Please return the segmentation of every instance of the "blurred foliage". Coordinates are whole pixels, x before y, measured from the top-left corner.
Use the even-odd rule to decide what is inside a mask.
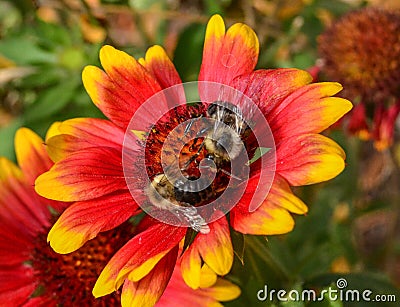
[[[317,62],[316,38],[334,19],[353,9],[371,4],[395,8],[399,1],[319,0],[255,0],[247,1],[225,0],[198,0],[194,1],[174,0],[94,0],[32,1],[24,0],[10,1],[0,0],[0,155],[14,159],[13,139],[16,129],[21,126],[30,127],[43,136],[52,122],[75,117],[101,117],[102,115],[91,102],[82,85],[81,72],[84,65],[99,65],[98,52],[101,45],[111,44],[141,58],[149,46],[159,43],[166,48],[184,81],[196,80],[200,68],[205,26],[211,14],[221,13],[229,25],[235,22],[245,22],[255,29],[259,38],[261,51],[258,66],[264,68],[285,67],[310,68]],[[345,277],[352,289],[370,289],[376,293],[396,294],[400,298],[397,287],[400,283],[399,192],[400,145],[397,140],[393,153],[376,154],[369,144],[364,144],[335,130],[331,135],[344,147],[347,154],[347,168],[339,177],[328,183],[295,190],[297,194],[310,206],[310,213],[297,219],[294,231],[284,236],[252,237],[233,233],[236,259],[232,273],[227,277],[241,286],[243,296],[226,306],[343,306],[338,302],[326,300],[317,303],[283,302],[258,302],[256,293],[265,286],[276,289],[315,289],[319,291],[335,283],[339,277]],[[366,303],[345,303],[344,306],[362,306]]]

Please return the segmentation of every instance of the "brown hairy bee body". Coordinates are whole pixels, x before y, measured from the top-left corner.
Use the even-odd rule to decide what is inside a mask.
[[[215,164],[219,170],[228,165],[230,161],[240,156],[243,151],[244,147],[242,139],[248,136],[251,130],[247,124],[241,111],[238,107],[228,102],[215,101],[208,106],[206,110],[207,119],[208,118],[214,119],[214,124],[199,131],[198,134],[206,133],[206,135],[202,136],[203,140],[196,153],[189,158],[182,170],[186,170],[191,163],[197,159],[197,157],[203,152],[204,148],[206,152],[204,156]],[[190,130],[191,124],[190,122],[185,130]],[[196,144],[199,138],[195,138],[195,142]]]
[[[156,208],[167,210],[175,214],[178,218],[182,218],[189,223],[190,227],[196,231],[205,234],[209,233],[210,229],[203,217],[198,213],[196,208],[189,202],[183,200],[191,200],[193,204],[196,203],[197,197],[196,192],[188,192],[188,185],[182,183],[177,187],[169,181],[165,174],[158,174],[153,179],[150,185],[146,191],[150,201]],[[187,189],[182,191],[181,188]]]
[[[239,180],[243,180],[231,173],[231,160],[240,158],[247,149],[244,147],[242,138],[246,137],[251,130],[245,120],[240,108],[228,102],[214,101],[204,111],[206,126],[201,125],[201,121],[190,121],[186,127],[176,134],[176,143],[183,146],[179,153],[169,149],[167,157],[171,160],[179,161],[179,167],[175,169],[170,169],[167,176],[164,171],[154,176],[146,192],[151,203],[157,208],[170,211],[180,219],[184,219],[192,229],[203,234],[208,233],[210,229],[205,220],[199,213],[197,207],[215,199],[225,191],[230,181],[229,177]],[[194,137],[190,142],[181,144],[181,135]],[[206,118],[213,119],[212,124]],[[212,173],[213,177],[208,176]]]
[[[208,117],[215,120],[214,126],[210,130],[204,140],[204,147],[207,151],[209,155],[213,156],[213,159],[217,166],[219,166],[236,158],[241,154],[243,147],[242,137],[246,136],[250,129],[245,121],[241,110],[236,106],[228,102],[215,101],[208,106],[206,113]]]
[[[212,185],[207,185],[207,182],[205,178],[198,178],[190,176],[187,181],[177,180],[174,185],[174,191],[175,197],[178,201],[186,203],[193,205],[199,204],[208,200],[215,196],[215,194],[211,186]]]

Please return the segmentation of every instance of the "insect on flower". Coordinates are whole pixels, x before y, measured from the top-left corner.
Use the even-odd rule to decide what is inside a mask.
[[[122,297],[128,301],[131,293],[146,293],[146,301],[150,307],[160,298],[179,255],[179,244],[192,236],[190,221],[196,227],[202,224],[196,213],[206,221],[210,230],[207,235],[197,234],[180,256],[182,277],[191,288],[198,289],[201,285],[199,273],[205,264],[217,275],[228,275],[233,263],[234,255],[230,229],[249,235],[274,235],[290,232],[294,226],[292,214],[305,214],[308,207],[292,193],[290,187],[312,184],[328,180],[338,175],[344,168],[345,153],[335,142],[320,134],[351,109],[351,102],[334,96],[342,87],[333,82],[315,83],[307,72],[295,69],[255,69],[259,52],[258,38],[251,27],[238,23],[226,29],[223,19],[216,15],[211,18],[206,30],[202,62],[198,82],[183,84],[172,62],[160,46],[151,47],[143,59],[138,60],[110,46],[104,46],[100,51],[100,60],[103,67],[87,66],[83,72],[83,83],[93,101],[108,119],[73,119],[61,124],[57,135],[52,136],[47,143],[57,161],[51,169],[35,180],[35,189],[40,195],[52,199],[75,203],[61,215],[47,237],[51,247],[58,252],[69,253],[79,248],[103,231],[113,229],[136,214],[138,206],[147,213],[137,226],[137,232],[130,241],[117,252],[102,271],[93,289],[95,297],[105,296],[122,286]],[[180,223],[175,214],[149,205],[150,189],[161,191],[179,209],[191,206],[186,212],[186,224]],[[219,143],[211,142],[214,133],[229,144],[234,134],[218,129],[225,125],[232,128],[243,142],[243,152],[234,149],[238,142],[224,150],[231,155],[228,160],[221,158],[225,155],[212,147]],[[195,199],[200,196],[195,184],[187,181],[203,182],[203,175],[215,174],[209,188],[216,196],[198,204]],[[252,157],[257,148],[272,149],[253,163],[243,163],[242,157]],[[240,108],[249,130],[240,125],[242,117],[229,112],[231,104]],[[247,177],[238,184],[224,170],[240,178],[247,166]],[[240,99],[247,99],[255,106],[254,115],[243,104]],[[203,121],[214,122],[195,139]],[[137,144],[138,135],[146,135],[146,144],[143,148]],[[190,104],[195,98],[201,109],[192,109]],[[168,188],[158,186],[165,174]],[[221,101],[222,107],[209,106]],[[189,121],[193,121],[193,125],[186,129]],[[97,199],[104,200],[100,206]]]
[[[179,218],[184,218],[189,224],[192,229],[203,234],[209,233],[210,229],[203,217],[199,214],[193,204],[209,197],[208,193],[212,193],[212,191],[209,187],[195,194],[190,192],[185,188],[191,188],[186,185],[192,183],[196,184],[196,182],[189,179],[186,183],[180,181],[173,184],[170,182],[165,174],[158,174],[153,179],[146,192],[149,198],[150,202],[158,208],[171,211]]]
[[[248,156],[242,139],[249,135],[250,129],[240,108],[229,102],[221,101],[215,101],[206,107],[202,104],[204,113],[193,121],[189,121],[179,135],[187,136],[189,134],[194,135],[194,139],[190,138],[183,139],[177,135],[175,140],[180,142],[180,146],[189,146],[193,151],[189,153],[189,157],[179,170],[169,167],[161,173],[155,175],[146,189],[146,193],[151,204],[158,209],[170,211],[183,222],[187,222],[192,229],[203,234],[210,232],[205,219],[196,208],[211,201],[227,189],[225,184],[222,188],[213,183],[217,176],[224,176],[227,183],[231,177],[241,182],[241,178],[231,173],[231,160],[235,159],[242,155]],[[167,146],[166,154],[169,158],[173,151]],[[172,142],[172,147],[179,147],[178,143]],[[177,160],[182,159],[179,153]],[[199,139],[203,140],[199,145]],[[175,152],[181,151],[175,148]],[[244,159],[243,164],[248,160]]]
[[[186,170],[190,164],[196,160],[196,159],[203,150],[207,151],[204,159],[208,161],[200,168],[214,167],[217,172],[221,172],[237,180],[243,180],[225,169],[230,167],[230,162],[235,159],[244,154],[247,149],[243,140],[248,137],[251,132],[251,128],[245,118],[244,113],[240,107],[226,101],[216,101],[208,105],[206,112],[207,118],[212,120],[211,124],[209,123],[202,129],[197,134],[204,134],[203,141],[199,147],[197,152],[189,158],[182,170]],[[186,134],[192,126],[191,121],[184,130]],[[250,107],[247,113],[252,114]],[[245,156],[243,160],[247,160],[247,156]]]
[[[245,120],[242,112],[240,108],[228,102],[214,102],[207,107],[207,115],[211,118],[215,120],[214,125],[212,130],[210,130],[204,141],[205,148],[214,158],[217,165],[221,164],[225,161],[229,162],[231,160],[236,158],[241,154],[243,147],[241,138],[245,137],[248,133],[250,129]]]

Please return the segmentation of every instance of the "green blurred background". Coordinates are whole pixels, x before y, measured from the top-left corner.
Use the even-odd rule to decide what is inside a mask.
[[[17,127],[26,126],[43,136],[52,122],[75,117],[99,117],[103,116],[91,102],[82,85],[81,72],[85,65],[99,65],[98,52],[101,45],[110,44],[137,57],[142,57],[149,46],[159,44],[165,47],[184,81],[196,80],[200,65],[205,28],[210,15],[220,13],[228,25],[237,22],[245,22],[257,32],[261,44],[258,68],[293,67],[307,69],[315,65],[318,59],[316,39],[331,22],[348,11],[369,5],[374,5],[392,9],[400,8],[400,0],[360,0],[252,0],[248,1],[222,0],[215,1],[207,0],[184,1],[174,0],[156,0],[104,1],[96,0],[32,1],[22,0],[8,1],[0,0],[0,154],[14,160],[13,138]],[[311,207],[308,216],[296,217],[295,230],[288,235],[254,238],[233,234],[236,254],[235,265],[228,278],[241,286],[243,292],[240,298],[226,305],[231,306],[264,306],[273,304],[285,306],[342,306],[340,302],[327,299],[317,303],[300,303],[258,302],[257,291],[265,287],[279,289],[321,289],[334,285],[339,276],[347,279],[349,289],[370,289],[375,293],[396,294],[399,302],[400,268],[399,205],[400,185],[399,179],[400,148],[398,138],[392,148],[383,152],[376,152],[370,143],[363,143],[337,129],[328,133],[345,149],[348,156],[346,170],[334,180],[323,184],[298,189],[294,191]],[[365,302],[347,302],[343,306],[365,306]],[[396,303],[373,303],[374,306],[396,306]]]

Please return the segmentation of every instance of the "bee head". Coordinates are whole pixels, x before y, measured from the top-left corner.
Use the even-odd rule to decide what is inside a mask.
[[[240,134],[247,129],[247,124],[243,117],[243,115],[239,107],[238,107],[228,102],[217,101],[210,104],[207,109],[207,114],[209,117],[221,122],[222,122],[228,126],[233,128],[238,134]]]
[[[207,114],[209,117],[217,119],[216,117],[219,117],[218,114],[224,114],[224,115],[228,114],[235,115],[239,115],[240,111],[238,107],[228,102],[221,101],[217,101],[210,104],[207,109]]]
[[[169,184],[169,182],[165,174],[160,173],[162,174],[156,174],[152,181],[152,185],[155,186],[163,187]]]

